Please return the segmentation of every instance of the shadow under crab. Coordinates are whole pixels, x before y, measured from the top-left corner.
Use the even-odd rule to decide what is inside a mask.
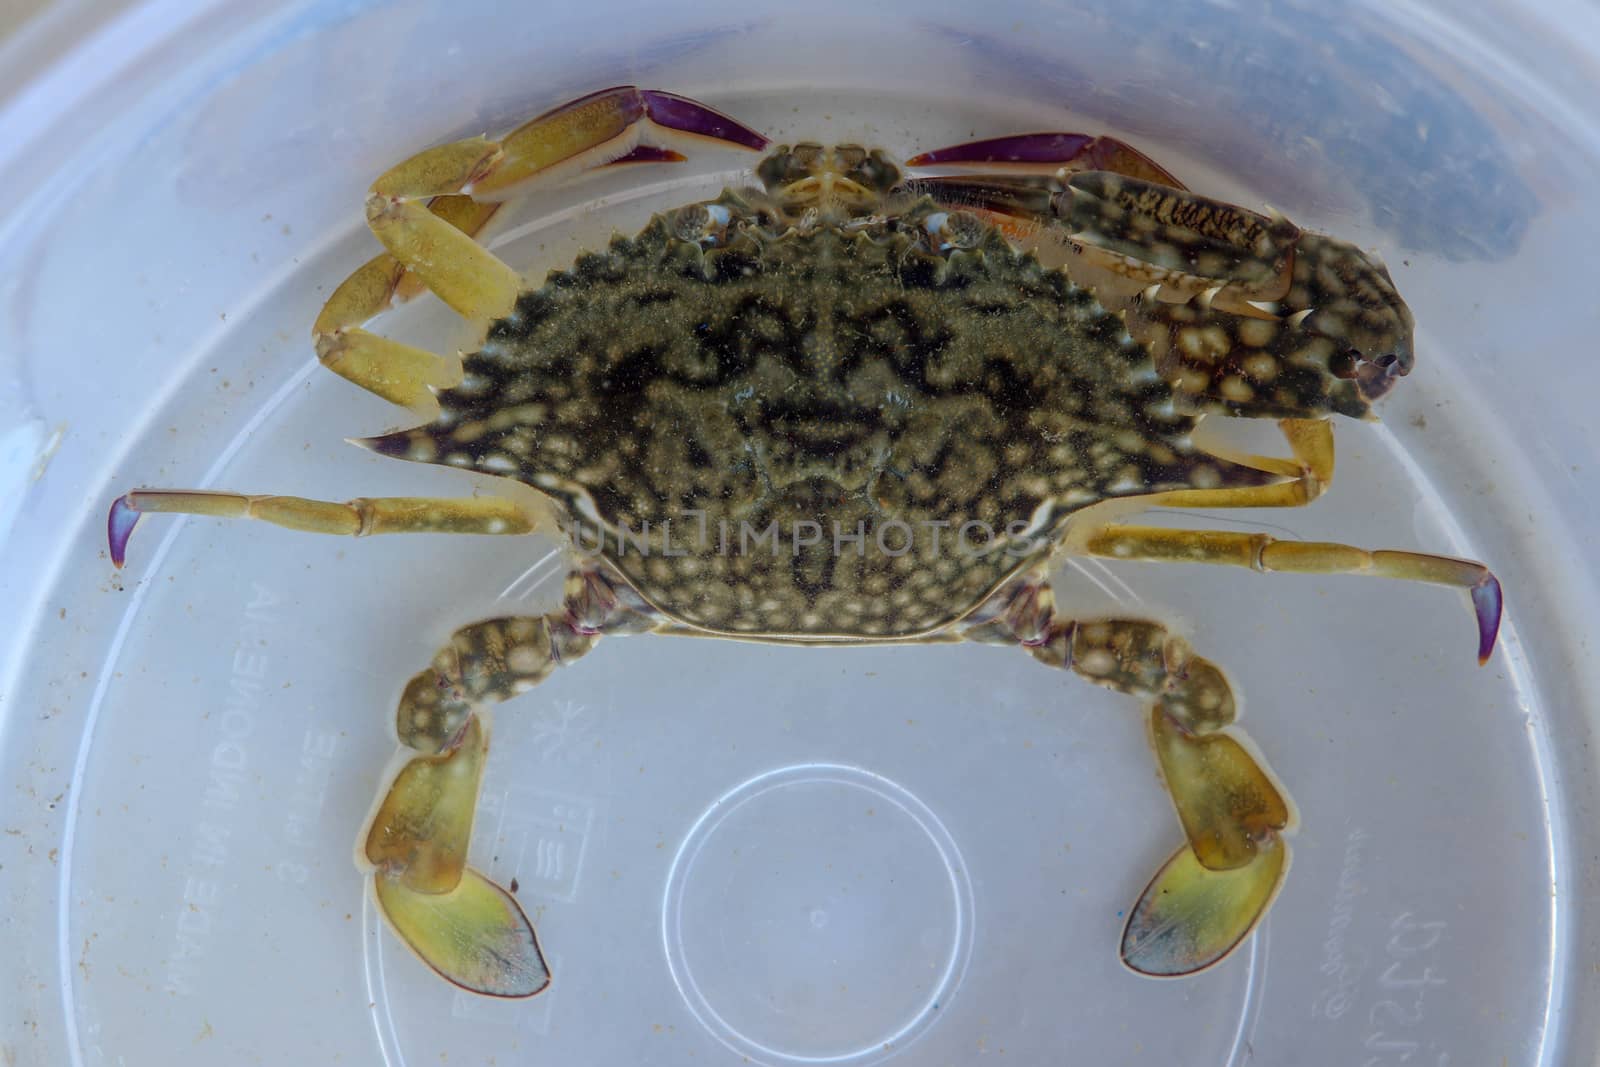
[[[1481,564],[1425,554],[1118,523],[1107,506],[1304,506],[1327,489],[1335,464],[1329,415],[1362,416],[1413,364],[1410,315],[1383,266],[1350,245],[1189,191],[1157,164],[1115,139],[1048,133],[977,142],[912,157],[907,166],[962,172],[912,177],[878,150],[805,144],[771,150],[754,170],[761,184],[668,213],[531,289],[475,241],[503,199],[589,166],[682,159],[669,145],[707,138],[761,151],[762,136],[686,97],[625,87],[594,94],[539,117],[497,143],[479,137],[426,150],[374,183],[367,219],[388,251],[362,267],[332,295],[313,330],[319,355],[333,371],[424,416],[424,425],[362,442],[382,454],[490,473],[516,483],[503,498],[318,500],[191,491],[133,491],[112,505],[109,536],[119,566],[138,514],[148,511],[250,517],[316,533],[564,533],[575,550],[564,605],[549,615],[492,619],[464,627],[404,689],[395,724],[408,758],[380,793],[356,852],[390,925],[427,964],[463,988],[496,996],[531,996],[551,979],[531,924],[514,898],[466,863],[494,704],[529,688],[609,635],[648,632],[797,643],[978,641],[1022,646],[1038,659],[1146,701],[1151,742],[1185,839],[1137,900],[1122,937],[1122,960],[1147,975],[1190,975],[1227,957],[1266,912],[1288,869],[1294,807],[1237,727],[1233,693],[1221,671],[1161,624],[1134,618],[1078,619],[1057,609],[1044,573],[1059,554],[1230,564],[1262,571],[1364,573],[1467,588],[1477,609],[1479,661],[1491,654],[1500,613],[1499,585]],[[424,287],[486,328],[480,348],[455,362],[365,331],[365,321]],[[1191,433],[1207,414],[1279,419],[1290,456],[1235,455],[1196,447]],[[1062,235],[1073,252],[1065,269],[1047,268],[1006,236],[1032,226]]]

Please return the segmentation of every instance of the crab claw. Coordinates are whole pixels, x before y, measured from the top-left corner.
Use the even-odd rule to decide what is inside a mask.
[[[676,150],[685,141],[713,141],[758,151],[766,147],[769,139],[729,116],[683,96],[629,86],[617,86],[583,96],[544,113],[496,141],[474,138],[430,149],[388,171],[372,188],[383,198],[464,194],[485,202],[511,199],[532,178],[566,177],[596,167],[619,162],[676,162],[684,158]]]
[[[1040,132],[975,141],[922,153],[906,161],[908,166],[1000,164],[1063,167],[1071,171],[1106,170],[1179,189],[1185,188],[1179,180],[1143,153],[1117,138],[1066,132]]]
[[[121,569],[125,562],[127,544],[141,513],[132,501],[132,493],[117,498],[111,506],[107,520],[107,533],[111,559],[116,568]]]
[[[689,98],[658,90],[639,90],[628,86],[593,94],[594,98],[618,93],[620,106],[627,110],[637,101],[642,113],[658,126],[703,137],[734,143],[755,150],[764,149],[769,142],[766,137],[722,113]]]
[[[1292,284],[1280,310],[1308,330],[1336,341],[1355,358],[1350,373],[1361,395],[1373,401],[1387,393],[1414,365],[1414,319],[1381,259],[1350,244],[1322,234],[1303,232],[1295,246]]]

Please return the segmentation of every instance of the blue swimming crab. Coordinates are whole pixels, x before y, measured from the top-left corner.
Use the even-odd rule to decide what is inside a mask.
[[[368,498],[341,502],[205,491],[135,490],[113,503],[108,534],[119,567],[137,516],[148,511],[251,518],[314,533],[560,534],[573,548],[563,607],[546,615],[489,619],[463,627],[402,690],[395,724],[404,759],[381,790],[357,844],[357,860],[391,929],[433,970],[464,989],[505,998],[538,994],[551,980],[534,928],[514,896],[466,863],[494,705],[530,688],[610,635],[652,633],[816,645],[973,641],[1021,647],[1041,662],[1137,697],[1183,839],[1128,912],[1119,952],[1130,969],[1157,977],[1195,974],[1229,955],[1266,913],[1288,870],[1294,806],[1237,725],[1233,691],[1222,670],[1159,621],[1077,616],[1051,594],[1048,566],[1068,555],[1231,565],[1256,571],[1368,574],[1466,589],[1475,610],[1480,663],[1492,654],[1502,609],[1499,583],[1482,564],[1443,556],[1124,523],[1130,508],[1303,507],[1327,489],[1335,467],[1331,415],[1359,418],[1414,365],[1411,315],[1382,263],[1348,243],[1192,191],[1134,147],[1109,136],[1037,132],[938,149],[897,163],[878,148],[804,143],[780,147],[716,109],[671,93],[619,86],[559,106],[496,141],[479,136],[419,152],[371,186],[366,220],[385,249],[334,291],[312,329],[317,355],[336,374],[418,414],[422,425],[359,442],[384,455],[498,475],[506,492],[458,499]],[[762,153],[750,185],[670,212],[532,286],[475,240],[504,201],[594,167],[684,160],[678,150],[709,141]],[[482,327],[480,347],[466,356],[437,355],[366,330],[370,318],[425,290]],[[1196,424],[1210,416],[1277,419],[1288,455],[1237,454],[1195,444]],[[1066,263],[1049,267],[1016,239],[1027,232],[1059,238]]]

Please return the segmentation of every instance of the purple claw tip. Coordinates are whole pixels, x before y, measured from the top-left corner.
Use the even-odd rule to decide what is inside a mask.
[[[1478,659],[1480,666],[1486,663],[1493,652],[1500,626],[1503,604],[1502,588],[1498,580],[1491,573],[1470,590],[1479,630]]]
[[[141,513],[130,502],[131,493],[118,498],[112,505],[107,519],[107,533],[112,562],[117,569],[122,568],[125,561],[127,544]]]
[[[1072,133],[1036,133],[988,139],[950,146],[922,153],[906,161],[908,166],[924,166],[961,163],[1063,163],[1074,161],[1095,139],[1087,135]]]
[[[688,98],[657,90],[644,90],[640,92],[649,118],[660,126],[697,135],[721,140],[759,151],[770,143],[766,137],[730,117]]]

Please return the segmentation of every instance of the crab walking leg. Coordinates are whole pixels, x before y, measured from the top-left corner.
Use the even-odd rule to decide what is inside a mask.
[[[319,356],[328,367],[356,384],[429,417],[432,387],[449,386],[459,374],[459,364],[377,336],[361,328],[369,319],[427,287],[462,315],[476,319],[500,318],[510,311],[520,286],[519,276],[476,242],[502,202],[524,193],[535,181],[549,181],[611,163],[678,162],[685,157],[655,142],[667,139],[701,139],[753,149],[766,147],[765,137],[699,102],[660,91],[618,87],[588,95],[537,117],[497,141],[478,136],[426,150],[390,169],[372,184],[367,203],[367,223],[388,251],[360,268],[330,296],[312,331]]]
[[[1224,531],[1202,531],[1133,526],[1104,526],[1090,532],[1081,542],[1081,550],[1093,556],[1132,560],[1224,564],[1268,572],[1312,574],[1357,574],[1446,585],[1469,591],[1478,627],[1478,663],[1487,663],[1497,637],[1502,609],[1502,589],[1494,574],[1480,563],[1451,557],[1394,550],[1367,550],[1337,543],[1281,541],[1265,534]]]
[[[432,390],[457,384],[461,375],[459,361],[381,337],[361,328],[367,321],[426,290],[424,285],[397,259],[386,251],[365,263],[340,284],[326,302],[313,325],[313,342],[320,361],[332,372],[426,419],[437,413]],[[480,203],[465,196],[437,196],[426,203],[426,210],[470,239],[478,235],[501,206],[496,203]]]
[[[1291,459],[1240,454],[1214,447],[1207,449],[1212,455],[1255,469],[1283,475],[1286,481],[1255,487],[1171,491],[1151,496],[1150,503],[1167,507],[1302,507],[1323,494],[1331,483],[1334,474],[1335,454],[1332,428],[1326,419],[1283,419],[1278,423],[1292,451]]]
[[[454,309],[472,319],[498,318],[509,312],[520,287],[518,275],[460,230],[416,201],[460,193],[479,201],[503,200],[519,194],[536,178],[552,179],[630,156],[653,129],[684,133],[755,149],[765,147],[766,138],[695,101],[656,91],[620,87],[592,94],[537,117],[499,141],[475,137],[429,149],[393,167],[373,183],[367,202],[368,224],[390,254]]]
[[[1021,644],[1044,664],[1071,669],[1091,681],[1150,701],[1149,737],[1187,842],[1160,870],[1133,907],[1122,941],[1121,956],[1131,969],[1154,976],[1173,977],[1194,973],[1221,961],[1246,937],[1270,905],[1288,868],[1289,848],[1283,838],[1297,823],[1291,804],[1235,723],[1236,704],[1228,682],[1214,663],[1193,654],[1187,642],[1158,623],[1136,619],[1068,620],[1055,615],[1052,591],[1038,579],[1026,579],[997,595],[964,634],[968,639]]]
[[[136,490],[114,500],[107,521],[109,547],[114,566],[124,566],[127,544],[141,514],[152,512],[253,519],[304,532],[352,536],[394,533],[462,533],[504,535],[532,533],[538,524],[528,509],[508,499],[491,496],[458,499],[394,497],[388,498],[359,498],[344,502],[321,501],[292,496],[252,495],[203,490]]]
[[[510,894],[466,864],[489,734],[487,706],[516,696],[541,682],[557,667],[589,652],[602,633],[640,632],[656,624],[640,603],[601,574],[581,571],[570,576],[563,608],[547,615],[490,619],[459,629],[427,668],[411,679],[399,700],[396,719],[398,739],[410,755],[382,793],[358,840],[357,863],[372,875],[375,897],[395,933],[426,963],[446,979],[470,991],[502,997],[532,996],[548,986],[550,975],[530,920]]]

